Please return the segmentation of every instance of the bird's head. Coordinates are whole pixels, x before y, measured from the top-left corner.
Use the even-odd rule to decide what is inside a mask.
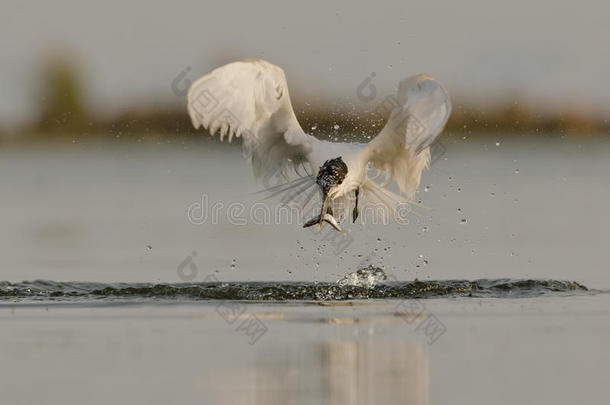
[[[320,186],[322,193],[322,208],[318,216],[306,222],[303,226],[308,227],[318,224],[318,230],[320,230],[323,222],[328,222],[336,230],[343,233],[344,232],[340,227],[337,220],[334,218],[330,203],[331,201],[344,195],[350,188],[350,182],[348,178],[348,166],[343,160],[341,156],[328,160],[320,167],[316,177],[316,183]],[[354,208],[354,222],[357,215],[357,208]],[[358,193],[356,188],[356,206]]]
[[[343,182],[348,172],[348,167],[341,157],[336,157],[338,158],[328,160],[324,163],[317,174],[316,183],[320,186],[322,190],[324,203],[326,204],[328,198],[332,198],[336,193],[338,188]]]

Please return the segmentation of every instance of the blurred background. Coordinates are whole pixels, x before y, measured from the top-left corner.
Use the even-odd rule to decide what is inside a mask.
[[[456,108],[448,130],[464,132],[499,129],[517,131],[608,131],[610,84],[605,80],[610,67],[610,54],[605,43],[609,30],[606,19],[610,5],[594,0],[559,5],[549,0],[532,2],[521,0],[496,5],[480,0],[453,3],[383,1],[374,5],[364,1],[311,2],[295,4],[267,1],[256,3],[182,1],[152,5],[144,1],[108,2],[104,3],[61,0],[53,4],[38,4],[8,0],[3,2],[1,83],[0,124],[7,136],[55,129],[79,133],[115,131],[136,136],[136,130],[158,131],[170,136],[187,132],[181,83],[171,86],[182,71],[191,80],[226,62],[250,57],[266,59],[284,68],[291,87],[292,97],[306,123],[313,112],[368,110],[355,96],[358,85],[374,71],[379,96],[392,94],[399,79],[418,72],[430,72],[450,89]],[[319,131],[331,129],[320,125]]]
[[[183,0],[158,4],[138,0],[97,2],[61,0],[46,4],[5,0],[0,18],[0,84],[0,155],[2,280],[69,279],[140,281],[176,280],[176,266],[195,251],[199,267],[227,279],[336,279],[370,255],[402,278],[542,277],[575,278],[600,285],[609,284],[601,270],[606,264],[602,245],[609,222],[605,207],[608,196],[610,84],[606,79],[610,67],[608,3],[590,0],[562,5],[550,0],[491,3],[481,0],[454,2],[420,1],[254,2],[207,2]],[[298,119],[305,130],[321,138],[367,140],[377,133],[386,118],[374,112],[385,97],[394,93],[400,78],[427,71],[447,86],[455,108],[441,139],[442,154],[423,178],[419,197],[428,208],[408,226],[352,228],[355,244],[344,251],[293,224],[237,226],[229,223],[195,225],[186,220],[186,208],[206,193],[212,201],[255,201],[256,185],[236,145],[224,145],[192,129],[185,108],[186,88],[197,78],[223,63],[246,58],[263,58],[284,68]]]
[[[585,398],[607,399],[610,330],[608,258],[610,143],[610,23],[610,3],[601,0],[421,1],[223,1],[65,0],[43,1],[1,0],[0,31],[0,334],[0,391],[3,403],[71,403],[86,396],[88,403],[166,403],[459,404],[573,404]],[[345,224],[346,237],[326,228],[320,233],[301,227],[295,217],[256,222],[251,210],[263,197],[237,142],[226,144],[192,129],[186,110],[186,89],[198,77],[223,64],[246,58],[262,58],[285,69],[295,112],[303,128],[321,139],[367,141],[378,133],[386,118],[378,109],[402,78],[421,72],[432,74],[449,89],[454,113],[434,146],[434,161],[423,176],[409,224]],[[137,298],[106,296],[70,297],[69,281],[109,283],[235,281],[337,281],[368,265],[380,266],[391,280],[494,279],[498,296],[459,298],[452,291],[429,299],[385,300],[234,302],[246,308],[243,319],[260,319],[268,333],[252,344],[241,322],[224,317],[217,301],[148,295],[146,288]],[[592,291],[566,291],[549,282],[548,295],[534,289],[521,296],[505,279],[527,288],[526,279],[576,280]],[[402,302],[425,305],[424,320],[409,321],[397,310]],[[446,327],[433,347],[423,323],[432,317]],[[228,206],[241,203],[245,210],[230,219]],[[276,214],[279,199],[261,201]],[[186,216],[190,206],[200,208],[197,220]],[[19,282],[24,298],[14,297],[15,283]]]

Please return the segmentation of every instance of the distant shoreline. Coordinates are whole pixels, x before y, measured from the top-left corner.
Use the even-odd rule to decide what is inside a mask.
[[[0,138],[4,141],[23,141],[41,139],[56,139],[69,138],[74,136],[99,138],[122,137],[130,138],[139,137],[159,139],[197,136],[204,133],[193,128],[184,107],[177,106],[168,108],[130,109],[117,116],[106,119],[89,118],[87,114],[74,115],[69,112],[48,116],[14,131],[0,132]],[[542,115],[520,108],[513,104],[485,110],[456,103],[451,117],[444,132],[477,136],[499,134],[555,134],[575,136],[584,135],[610,135],[610,124],[607,119],[596,118],[582,114],[566,114]],[[345,141],[366,141],[376,135],[387,121],[387,117],[372,111],[351,109],[347,111],[301,107],[297,104],[295,112],[304,131],[322,139]]]

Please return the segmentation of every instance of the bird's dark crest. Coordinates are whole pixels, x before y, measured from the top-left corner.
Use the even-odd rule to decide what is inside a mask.
[[[347,166],[340,156],[334,159],[327,160],[320,169],[316,179],[316,183],[321,186],[322,189],[325,194],[329,191],[331,187],[342,183],[346,176],[348,171]]]

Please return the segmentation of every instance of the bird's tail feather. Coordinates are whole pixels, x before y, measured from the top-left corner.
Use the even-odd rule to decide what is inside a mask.
[[[380,185],[371,179],[367,179],[361,186],[365,202],[360,207],[361,215],[362,222],[369,220],[375,223],[382,221],[386,223],[391,219],[398,208],[402,205],[409,207],[409,201],[408,199],[389,190]]]

